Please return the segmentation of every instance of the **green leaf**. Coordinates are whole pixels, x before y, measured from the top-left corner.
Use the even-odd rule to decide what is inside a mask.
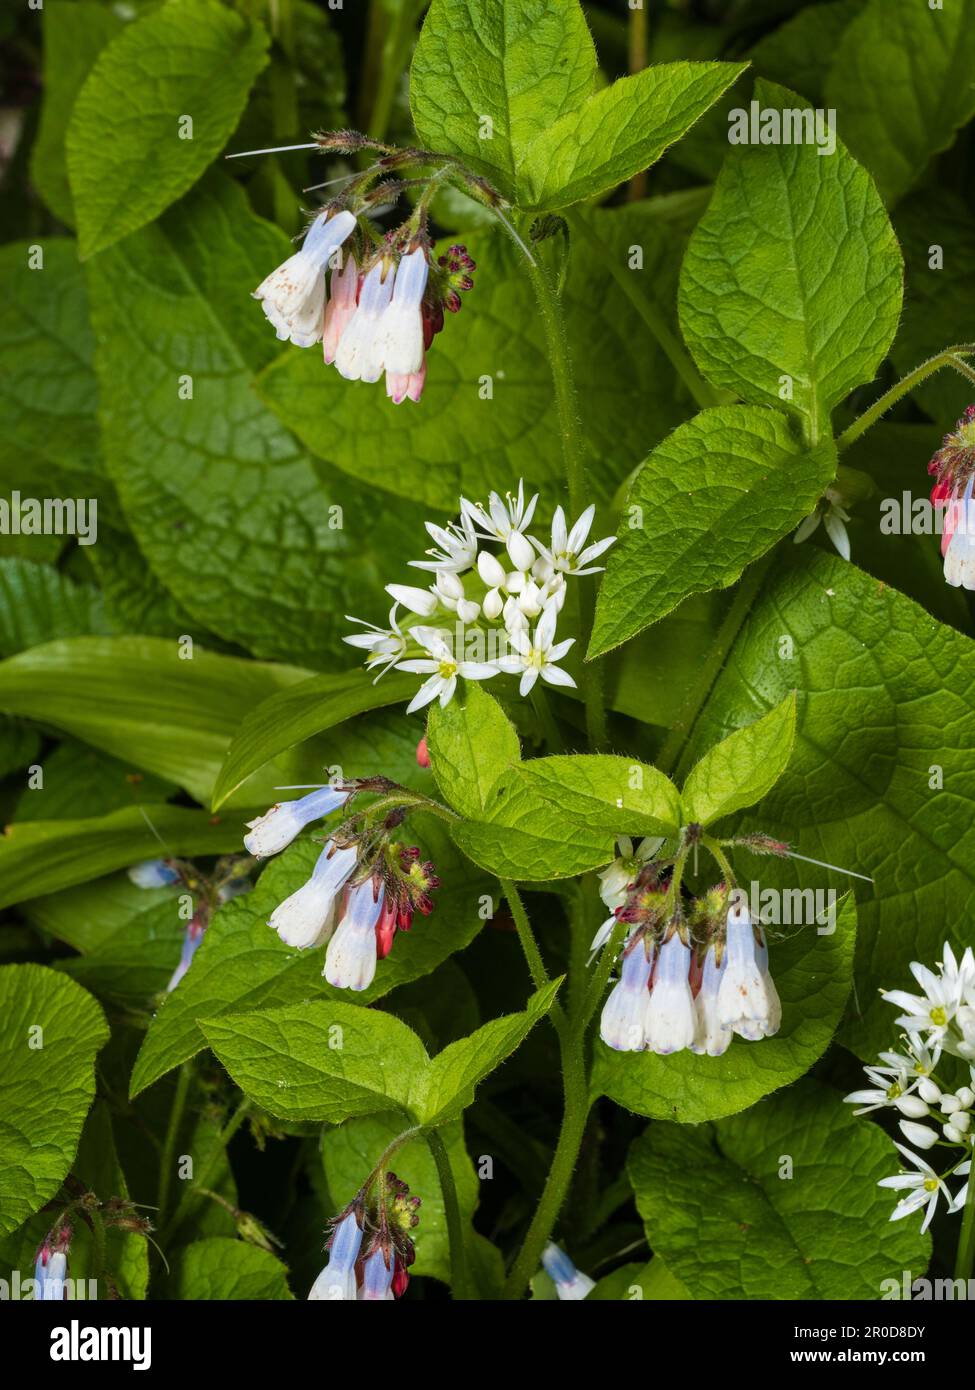
[[[672,782],[656,768],[627,757],[611,755],[558,755],[532,760],[521,765],[519,776],[522,783],[565,815],[595,829],[646,835],[676,836],[681,826],[680,797]]]
[[[517,732],[496,700],[476,684],[467,682],[462,697],[454,698],[446,708],[434,706],[428,719],[427,736],[431,766],[442,794],[462,816],[477,819],[482,817],[491,799],[499,779],[512,763],[519,763],[521,755]]]
[[[517,201],[519,169],[534,141],[562,114],[577,109],[591,96],[596,76],[596,54],[580,4],[571,0],[553,6],[546,0],[523,0],[517,5],[492,3],[488,0],[433,0],[417,43],[410,76],[410,99],[415,126],[422,142],[439,153],[452,153],[493,181],[502,193]]]
[[[103,815],[136,804],[162,803],[175,794],[177,789],[159,778],[136,771],[131,765],[100,753],[71,739],[65,739],[43,757],[43,782],[35,786],[31,781],[21,792],[13,819],[46,821],[53,820],[75,820]]]
[[[687,1050],[671,1056],[618,1053],[597,1041],[592,1083],[594,1094],[604,1094],[627,1109],[652,1118],[695,1124],[743,1111],[763,1097],[803,1076],[825,1052],[842,1018],[851,987],[858,911],[851,893],[837,907],[835,931],[819,936],[802,904],[799,909],[804,926],[779,935],[774,928],[770,933],[770,969],[782,1002],[782,1022],[778,1034],[754,1043],[736,1037],[722,1057],[699,1056]]]
[[[166,1282],[169,1297],[178,1300],[229,1300],[240,1301],[294,1300],[288,1285],[286,1268],[276,1256],[265,1250],[243,1241],[224,1236],[195,1241],[178,1251]]]
[[[99,1006],[80,986],[41,966],[30,964],[0,967],[0,1034],[3,1040],[4,1065],[0,1079],[0,1231],[10,1233],[56,1194],[76,1155],[81,1129],[95,1094],[94,1056],[109,1038],[106,1022]]]
[[[974,891],[972,828],[975,818],[975,729],[970,696],[975,683],[975,650],[970,639],[937,622],[908,599],[845,562],[807,547],[789,547],[766,582],[698,721],[685,760],[691,763],[716,741],[797,690],[799,714],[794,752],[786,774],[759,806],[745,815],[743,828],[769,831],[806,855],[872,877],[861,893],[855,979],[857,1008],[843,1039],[866,1057],[892,1045],[895,1033],[891,1008],[879,999],[878,988],[904,987],[910,959],[934,963],[946,939],[962,951]],[[849,885],[849,878],[795,860],[761,859],[762,883],[773,887]],[[915,544],[937,546],[933,538],[916,537]]]
[[[652,164],[697,121],[746,68],[744,63],[679,62],[656,65],[613,83],[548,125],[533,143],[518,177],[527,193],[519,199],[529,207],[555,209],[605,193]]]
[[[0,656],[4,657],[55,639],[108,632],[100,593],[92,586],[77,584],[52,567],[13,557],[0,558]]]
[[[207,1045],[198,1020],[320,998],[325,1003],[341,1000],[349,1008],[350,991],[333,989],[322,977],[323,951],[297,952],[286,946],[266,923],[275,906],[308,879],[321,846],[305,838],[265,868],[253,893],[233,900],[216,913],[195,956],[191,970],[157,1012],[132,1072],[130,1093],[134,1096]],[[437,892],[434,912],[427,918],[418,919],[410,932],[399,934],[391,954],[379,964],[373,984],[355,998],[355,1006],[371,1003],[400,985],[431,972],[452,953],[466,947],[484,924],[477,911],[479,897],[490,897],[490,885],[459,859],[441,823],[427,816],[414,816],[409,824],[426,857],[434,859],[443,885]]]
[[[856,386],[871,379],[893,340],[901,307],[902,267],[897,241],[871,179],[838,142],[834,155],[820,156],[817,144],[731,146],[707,212],[691,238],[681,275],[680,314],[684,337],[700,369],[715,385],[732,389],[746,400],[796,411],[806,422],[811,442],[828,435],[830,409]],[[805,108],[804,101],[786,89],[759,80],[754,91],[762,109]],[[784,385],[792,390],[791,400],[782,396]]]
[[[132,882],[126,873],[117,873],[52,894],[32,899],[23,909],[23,915],[37,928],[50,934],[83,954],[96,951],[123,929],[148,935],[151,929],[142,929],[141,920],[148,913],[153,919],[161,907],[177,917],[178,885],[155,889],[142,889]]]
[[[361,670],[312,677],[269,695],[244,715],[237,728],[213,787],[212,808],[217,809],[253,774],[278,755],[315,734],[336,726],[355,715],[401,701],[409,701],[416,688],[416,678],[392,672],[377,683]]]
[[[681,795],[683,814],[687,821],[705,825],[756,803],[774,787],[788,766],[794,744],[796,724],[796,698],[794,692],[787,695],[770,712],[751,724],[737,730],[708,751],[693,768],[686,779]]]
[[[736,1118],[724,1120],[707,1130],[660,1124],[651,1126],[630,1152],[629,1171],[649,1240],[695,1299],[881,1299],[886,1278],[895,1278],[899,1288],[905,1268],[921,1274],[929,1258],[930,1240],[911,1219],[891,1224],[892,1196],[877,1187],[878,1180],[897,1171],[898,1157],[890,1140],[875,1126],[851,1114],[839,1093],[808,1079]],[[791,1176],[783,1176],[785,1159],[791,1160]]]
[[[690,1293],[670,1271],[658,1255],[644,1265],[634,1263],[626,1264],[600,1279],[587,1298],[588,1302],[649,1300],[658,1301],[686,1301],[691,1299]]]
[[[293,248],[281,231],[253,215],[241,187],[213,174],[163,218],[92,262],[89,269],[92,322],[100,338],[97,355],[106,462],[135,538],[153,574],[200,625],[260,656],[320,664],[363,599],[389,581],[389,556],[405,554],[423,535],[424,509],[405,503],[376,512],[374,462],[364,488],[317,465],[254,395],[253,376],[281,347],[250,292]],[[328,376],[317,353],[316,385],[320,409],[330,410],[319,389]],[[147,297],[146,283],[165,288]],[[184,398],[189,377],[193,397]]]
[[[561,483],[563,464],[542,323],[534,309],[522,255],[504,232],[494,227],[471,229],[464,237],[477,266],[474,288],[431,348],[422,406],[409,411],[395,406],[372,386],[345,382],[313,353],[288,348],[257,380],[259,395],[312,452],[353,477],[400,496],[455,514],[460,494],[478,498],[499,480],[525,478],[526,488]],[[586,404],[583,425],[593,497],[608,497],[653,444],[686,415],[686,397],[670,363],[618,282],[606,273],[613,262],[669,317],[683,239],[693,215],[682,202],[668,217],[650,203],[584,214],[596,235],[596,245],[575,236],[566,270],[563,300],[569,341],[594,345],[574,361],[579,392]],[[643,271],[628,269],[633,245],[643,248]],[[421,551],[422,522],[402,555]]]
[[[0,908],[81,883],[164,852],[173,856],[216,855],[238,848],[241,842],[241,825],[234,819],[223,822],[200,811],[164,803],[156,805],[135,806],[84,820],[18,821],[8,826],[0,838]]]
[[[93,949],[85,954],[57,962],[57,967],[99,998],[133,1015],[153,1009],[158,994],[166,988],[179,962],[187,921],[180,917],[177,903],[169,900],[135,916],[129,921],[103,938]]]
[[[67,162],[83,260],[153,220],[194,184],[234,130],[256,76],[266,64],[268,40],[264,30],[212,0],[173,0],[123,30],[100,52],[77,97],[66,133]],[[180,124],[190,117],[192,130]],[[151,171],[145,160],[152,151]]]
[[[436,1056],[416,1080],[410,1100],[410,1109],[419,1124],[438,1126],[458,1117],[473,1102],[476,1086],[500,1065],[521,1043],[537,1022],[549,1012],[561,982],[559,978],[531,996],[525,1010],[492,1020],[467,1037],[454,1042]]]
[[[403,1132],[403,1116],[397,1113],[356,1117],[322,1134],[321,1147],[329,1194],[336,1210],[340,1210],[352,1200],[390,1143]],[[420,1223],[415,1232],[416,1260],[410,1271],[411,1275],[428,1276],[450,1283],[449,1241],[442,1192],[436,1165],[425,1141],[418,1137],[397,1150],[394,1162],[395,1174],[409,1185],[412,1193],[421,1197]],[[462,1219],[465,1224],[465,1247],[481,1283],[487,1284],[482,1296],[495,1296],[503,1280],[503,1267],[498,1249],[470,1227],[482,1187],[465,1146],[462,1126],[457,1121],[440,1129],[453,1173]]]
[[[836,471],[836,453],[831,441],[806,450],[780,414],[756,406],[732,405],[703,411],[663,441],[639,470],[623,509],[617,542],[608,555],[606,574],[601,586],[589,656],[601,655],[673,610],[689,594],[735,583],[745,567],[795,527],[811,512]]]
[[[606,864],[614,857],[614,837],[610,831],[566,821],[564,813],[551,801],[541,796],[529,779],[525,779],[520,765],[512,768],[499,779],[492,802],[487,811],[490,820],[453,822],[450,828],[453,839],[466,856],[492,875],[523,881],[544,881],[575,876]]]
[[[917,180],[932,156],[952,145],[956,131],[975,115],[975,89],[970,79],[975,66],[975,3],[965,0],[935,8],[923,3],[891,5],[885,0],[870,0],[862,12],[847,26],[839,43],[825,84],[826,101],[839,109],[841,126],[849,147],[872,172],[888,205],[896,200]]]
[[[215,654],[193,647],[191,659],[181,659],[181,645],[164,639],[133,637],[84,637],[48,643],[0,662],[0,709],[48,723],[104,751],[182,786],[201,802],[208,801],[229,742],[248,714],[272,693],[304,680],[308,673],[300,668],[265,664]],[[247,805],[274,799],[273,785],[282,779],[272,770],[246,790]]]
[[[941,188],[927,189],[908,198],[897,209],[896,228],[904,254],[907,278],[904,317],[890,355],[899,373],[904,375],[948,346],[972,341],[972,322],[975,299],[975,232],[967,204],[962,198]],[[946,428],[959,418],[972,398],[972,384],[952,368],[944,368],[913,388],[913,398],[939,426],[930,451],[937,446]],[[941,258],[932,265],[934,247],[941,248]],[[874,430],[862,438],[867,445]]]
[[[43,243],[43,268],[32,269],[32,243],[18,242],[0,248],[0,272],[6,289],[0,307],[0,393],[4,415],[4,430],[0,445],[0,463],[24,497],[97,498],[99,525],[118,510],[107,497],[97,419],[98,388],[93,366],[94,340],[88,317],[88,299],[83,272],[78,265],[73,240],[50,238]],[[42,537],[31,535],[32,557]],[[90,507],[85,516],[94,519]]]
[[[95,1266],[92,1233],[83,1219],[73,1226],[68,1274],[75,1283],[76,1297],[86,1297],[78,1289],[78,1281],[98,1281],[93,1292],[98,1299],[145,1299],[148,1280],[148,1241],[144,1235],[109,1225],[105,1231],[104,1269],[110,1271],[111,1283],[101,1277],[103,1269]],[[77,1153],[70,1166],[71,1174],[81,1185],[104,1202],[114,1197],[129,1198],[129,1189],[117,1155],[110,1111],[104,1101],[96,1100],[84,1124]],[[50,1209],[41,1209],[12,1235],[0,1238],[0,1273],[8,1280],[16,1269],[19,1273],[22,1287],[27,1279],[33,1279],[37,1249],[51,1228],[54,1215]]]
[[[352,1116],[375,1113],[395,1108],[408,1112],[411,1088],[429,1065],[425,1048],[411,1029],[389,1014],[347,1003],[319,1000],[242,1014],[227,1014],[202,1022],[206,1040],[237,1085],[268,1112],[282,1120],[339,1123]]]
[[[77,96],[97,56],[123,26],[129,14],[120,14],[118,8],[82,0],[47,0],[42,9],[43,61],[42,83],[44,95],[38,132],[31,151],[30,169],[31,181],[51,211],[65,224],[71,225],[74,220],[64,147],[69,120]]]

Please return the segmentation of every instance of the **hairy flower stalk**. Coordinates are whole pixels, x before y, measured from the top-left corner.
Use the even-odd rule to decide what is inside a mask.
[[[355,813],[327,837],[309,879],[273,909],[268,922],[286,945],[302,951],[326,944],[323,974],[333,987],[362,992],[373,982],[378,962],[389,954],[397,931],[409,931],[415,911],[428,916],[434,905],[431,893],[440,885],[432,863],[422,860],[419,848],[400,844],[390,832],[404,820],[404,811],[393,811],[379,827],[368,825],[368,811]],[[371,779],[340,787],[319,787],[297,801],[279,803],[250,824],[244,845],[264,855],[280,852],[307,825],[345,807],[361,792],[390,790],[394,785],[383,779]]]
[[[430,522],[425,526],[433,544],[423,559],[408,562],[432,579],[427,587],[392,583],[385,588],[394,602],[386,629],[349,617],[367,630],[347,636],[345,642],[367,652],[366,669],[378,669],[377,681],[390,668],[425,677],[406,709],[409,714],[437,700],[446,707],[461,680],[484,681],[502,674],[517,677],[520,696],[528,696],[538,681],[554,686],[576,686],[573,678],[560,664],[574,644],[575,638],[558,639],[557,628],[570,580],[599,572],[592,562],[608,549],[615,537],[588,543],[596,508],[589,506],[570,530],[561,507],[556,508],[550,535],[542,541],[528,532],[539,497],[526,498],[523,481],[515,492],[504,496],[492,491],[485,506],[461,497],[459,518],[445,526]]]
[[[420,1197],[410,1195],[409,1186],[390,1172],[383,1174],[374,1173],[349,1205],[333,1220],[327,1245],[328,1261],[317,1277],[308,1295],[309,1300],[358,1301],[390,1301],[402,1296],[409,1283],[409,1268],[416,1257],[411,1233],[419,1223]]]
[[[921,1229],[926,1231],[941,1200],[950,1214],[966,1207],[968,1180],[952,1193],[947,1180],[970,1177],[974,1134],[972,1114],[975,1102],[975,956],[969,946],[959,961],[947,942],[935,971],[916,961],[909,967],[922,993],[897,990],[884,992],[882,998],[904,1012],[894,1021],[902,1030],[902,1051],[881,1052],[878,1062],[864,1069],[871,1085],[846,1095],[846,1102],[857,1106],[858,1115],[889,1108],[899,1115],[899,1129],[912,1148],[896,1144],[906,1163],[898,1174],[880,1180],[879,1186],[903,1192],[889,1218],[894,1221],[924,1210]],[[957,1062],[951,1081],[947,1079],[945,1062],[950,1055],[964,1060],[966,1076],[957,1086]],[[936,1148],[954,1153],[937,1167],[913,1150],[931,1151]]]

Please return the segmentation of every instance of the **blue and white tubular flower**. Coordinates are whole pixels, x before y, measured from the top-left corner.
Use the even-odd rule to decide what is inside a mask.
[[[265,814],[248,823],[249,832],[244,838],[244,845],[248,852],[256,858],[264,858],[278,853],[290,844],[303,828],[311,822],[324,817],[345,803],[352,791],[323,785],[297,800],[277,803]]]
[[[733,1037],[731,1030],[722,1026],[718,1016],[718,994],[727,964],[727,952],[722,952],[721,963],[717,962],[716,949],[713,944],[708,947],[704,962],[700,986],[695,1000],[696,1018],[696,1028],[694,1040],[688,1045],[696,1053],[711,1056],[721,1056],[727,1049]]]
[[[649,1049],[660,1055],[666,1055],[690,1047],[695,1037],[697,1022],[694,1001],[689,981],[691,956],[690,949],[682,940],[679,932],[675,930],[659,950],[647,1014],[647,1042]]]
[[[323,973],[328,982],[336,988],[347,988],[357,992],[367,989],[375,977],[377,958],[376,927],[383,909],[384,899],[384,886],[370,878],[351,889],[347,894],[344,912],[327,947]]]
[[[595,1286],[595,1281],[577,1269],[569,1257],[560,1247],[550,1242],[543,1251],[541,1256],[543,1267],[555,1285],[557,1296],[560,1301],[583,1301]]]
[[[274,909],[268,922],[286,944],[299,949],[305,949],[321,944],[331,934],[338,895],[355,869],[358,852],[355,847],[341,848],[329,839],[318,859],[310,879]]]
[[[328,1262],[317,1277],[308,1295],[308,1300],[356,1301],[356,1266],[363,1235],[357,1212],[354,1207],[337,1222],[328,1249]]]
[[[393,1301],[395,1297],[392,1287],[395,1265],[394,1255],[391,1250],[384,1250],[382,1244],[378,1244],[364,1262],[362,1283],[358,1292],[358,1301]]]
[[[601,1014],[600,1033],[604,1043],[618,1051],[640,1051],[646,1048],[648,1040],[649,983],[654,961],[653,942],[640,935],[628,944],[623,959],[620,979],[606,1000]]]
[[[781,1009],[767,970],[767,952],[762,960],[747,906],[743,903],[729,907],[724,951],[727,959],[718,991],[716,1008],[718,1024],[750,1041],[754,1041],[777,1032],[781,1017]]]
[[[60,1250],[51,1250],[46,1243],[38,1253],[35,1264],[35,1301],[61,1301],[66,1297],[65,1282],[67,1275],[67,1254]]]
[[[299,250],[268,275],[253,293],[253,297],[262,302],[262,308],[280,340],[289,341],[300,347],[309,347],[322,339],[326,291],[325,272],[329,260],[356,227],[356,219],[349,211],[342,211],[330,216],[327,210],[317,216],[310,225]]]
[[[127,872],[131,882],[141,889],[152,889],[169,886],[180,880],[180,871],[170,860],[158,859],[140,862],[130,867]]]

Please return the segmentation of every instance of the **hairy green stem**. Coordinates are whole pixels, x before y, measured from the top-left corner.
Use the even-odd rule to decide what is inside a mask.
[[[836,441],[837,449],[840,454],[847,449],[900,400],[928,377],[945,366],[950,366],[975,383],[975,370],[962,360],[964,356],[975,355],[975,344],[961,344],[949,347],[920,365],[894,385],[844,431]]]
[[[772,563],[773,552],[769,552],[746,570],[739,583],[732,602],[706,660],[702,666],[697,680],[691,689],[656,759],[656,766],[668,775],[673,772],[702,707],[709,694]]]
[[[562,1050],[563,1077],[565,1104],[561,1129],[551,1167],[539,1202],[522,1245],[508,1275],[502,1296],[507,1299],[520,1298],[540,1263],[542,1252],[549,1240],[570,1185],[585,1131],[589,1110],[588,1086],[582,1036],[573,1035],[566,1040]]]
[[[541,989],[550,981],[521,896],[514,882],[508,879],[499,879],[502,892],[511,909],[520,943],[535,989]],[[564,1010],[556,999],[550,1010],[550,1017],[557,1033],[562,1037],[567,1026]]]
[[[621,262],[618,257],[608,254],[601,239],[583,214],[570,211],[568,218],[571,229],[580,234],[600,253],[603,263],[625,294],[656,340],[700,409],[729,401],[732,396],[711,386],[698,373],[689,355],[668,322],[665,314],[638,285],[636,274]]]
[[[231,1117],[220,1133],[217,1145],[189,1190],[184,1193],[177,1206],[172,1218],[161,1231],[160,1239],[163,1243],[177,1231],[201,1197],[200,1189],[208,1185],[232,1138],[248,1115],[251,1108],[251,1101],[244,1096]]]
[[[469,1287],[464,1234],[455,1182],[445,1144],[438,1130],[434,1128],[422,1131],[435,1162],[443,1198],[449,1245],[452,1295],[455,1300],[467,1300],[475,1296]]]
[[[971,1278],[975,1261],[975,1173],[969,1173],[968,1191],[959,1234],[954,1274],[955,1278],[967,1281]]]
[[[549,364],[553,382],[572,521],[581,515],[587,505],[587,481],[582,429],[560,294],[547,270],[532,258],[527,257],[525,262],[532,283],[547,342]],[[594,752],[605,747],[607,740],[606,718],[601,689],[601,671],[595,664],[583,664],[581,679],[590,749]],[[588,645],[594,610],[594,600],[590,586],[580,585],[579,601],[581,646]]]
[[[166,1220],[179,1134],[193,1073],[193,1061],[187,1061],[180,1068],[177,1074],[176,1087],[170,1111],[160,1164],[160,1173],[158,1193],[158,1222],[161,1228]]]

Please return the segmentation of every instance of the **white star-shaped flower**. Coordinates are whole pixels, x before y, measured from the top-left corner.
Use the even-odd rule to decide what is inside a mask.
[[[545,547],[535,537],[531,538],[539,554],[542,575],[547,577],[546,572],[550,566],[551,571],[580,576],[601,572],[604,566],[592,566],[592,562],[604,553],[615,541],[616,537],[608,537],[587,546],[586,542],[595,514],[595,504],[590,504],[572,527],[568,529],[562,506],[557,507],[553,517],[550,549]]]
[[[574,644],[575,638],[569,638],[555,644],[557,609],[554,603],[550,603],[543,612],[532,637],[521,627],[509,628],[509,639],[516,652],[497,659],[496,668],[510,674],[521,674],[519,692],[522,697],[528,696],[539,677],[550,685],[575,687],[575,680],[557,665]]]
[[[921,1233],[926,1231],[933,1217],[940,1196],[944,1195],[950,1210],[953,1205],[951,1194],[944,1181],[924,1159],[900,1144],[896,1144],[897,1149],[916,1168],[915,1172],[905,1172],[879,1180],[878,1186],[906,1191],[908,1195],[900,1198],[890,1217],[891,1221],[899,1220],[926,1206],[926,1212],[921,1227]]]
[[[412,673],[427,675],[429,679],[425,681],[407,707],[407,714],[412,713],[439,698],[440,706],[445,708],[455,693],[458,677],[473,680],[486,680],[498,674],[498,666],[487,663],[457,660],[443,638],[432,632],[423,635],[422,644],[429,655],[423,658],[411,658],[397,663],[396,669]],[[414,628],[413,636],[418,635]]]

